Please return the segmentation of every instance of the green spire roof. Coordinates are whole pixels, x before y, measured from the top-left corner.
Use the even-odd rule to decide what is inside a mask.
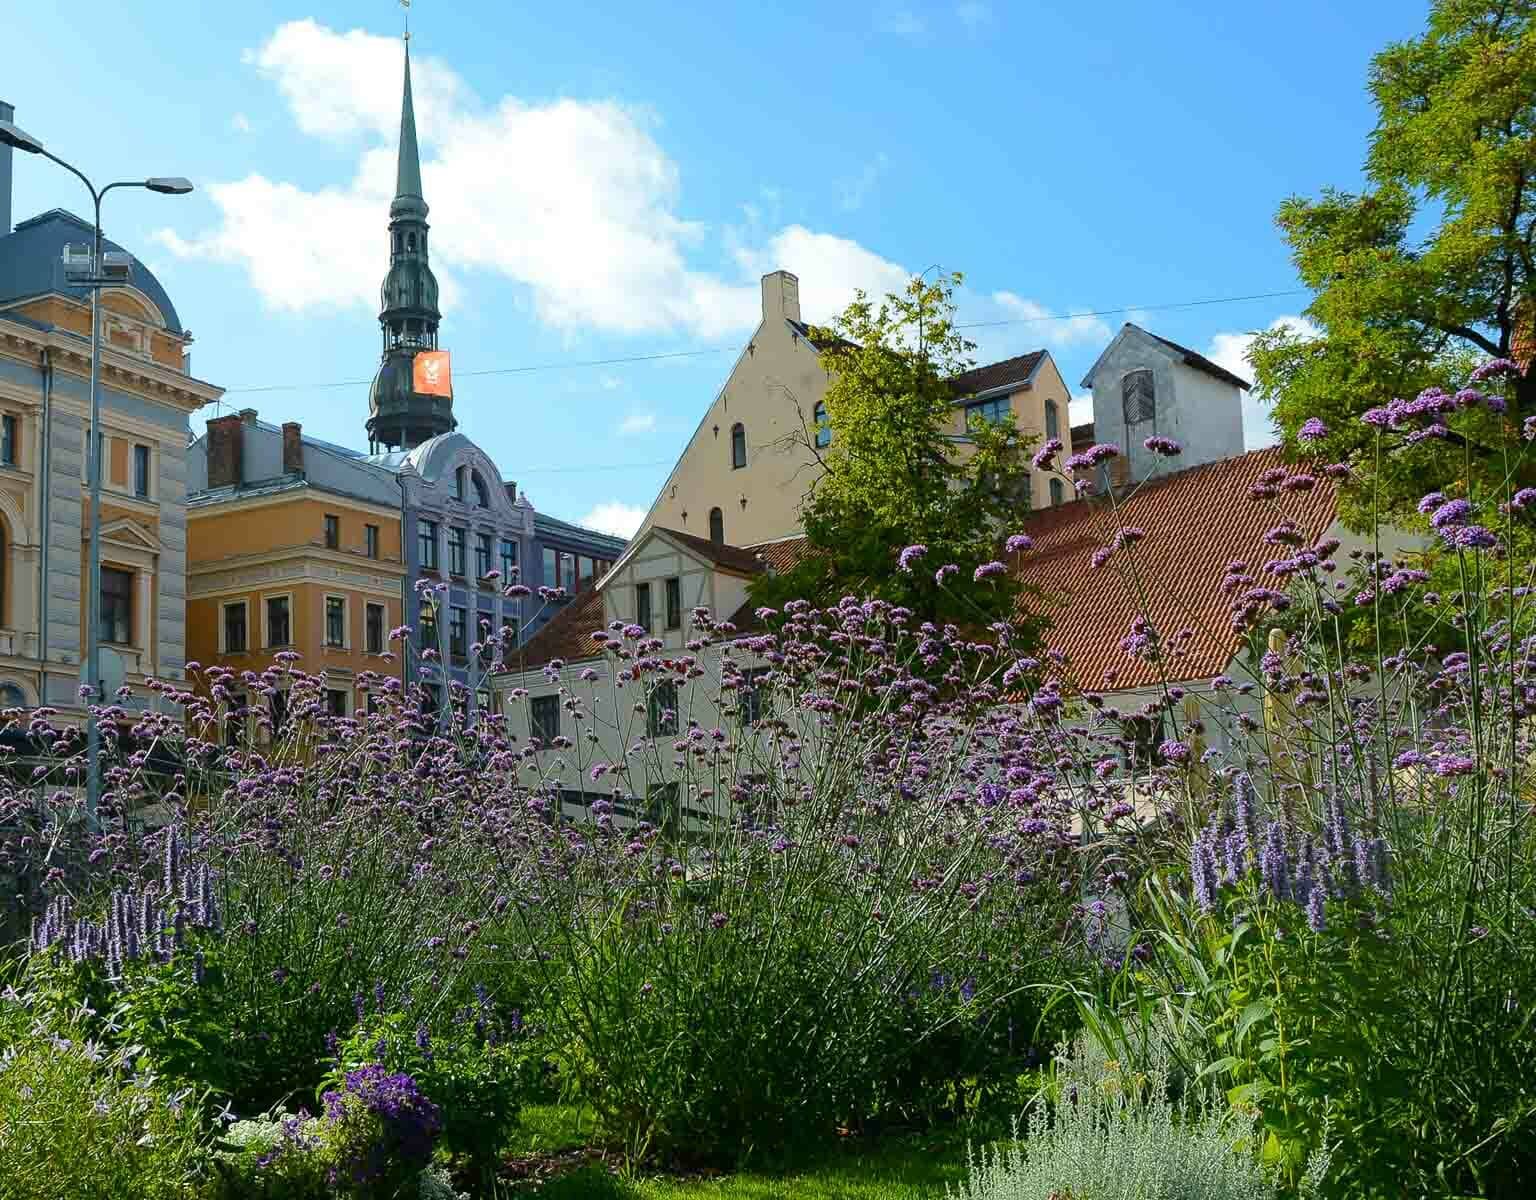
[[[396,196],[391,208],[391,217],[418,214],[424,218],[427,211],[422,189],[410,70],[409,45],[408,39],[405,45],[404,85],[398,155]]]

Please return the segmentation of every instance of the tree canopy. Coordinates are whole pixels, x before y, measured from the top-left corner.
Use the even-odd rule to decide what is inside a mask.
[[[973,418],[964,435],[957,434],[955,376],[968,367],[972,345],[955,329],[953,295],[959,274],[929,282],[919,276],[877,304],[861,291],[829,328],[812,330],[830,379],[820,426],[807,426],[804,439],[821,464],[802,507],[803,526],[814,551],[793,570],[755,582],[753,599],[772,606],[797,597],[825,603],[847,594],[874,596],[907,606],[924,619],[974,625],[1013,614],[1020,586],[1009,572],[974,578],[975,567],[998,560],[1012,523],[1028,509],[1028,442],[1011,421],[993,424]],[[915,544],[927,550],[908,570],[898,569],[898,552]],[[934,572],[947,563],[963,568],[937,584]]]
[[[1385,48],[1373,59],[1368,82],[1378,117],[1365,160],[1366,187],[1358,193],[1329,188],[1317,199],[1287,198],[1276,215],[1302,279],[1315,295],[1305,314],[1321,333],[1315,338],[1290,329],[1260,334],[1251,353],[1260,395],[1271,400],[1281,434],[1292,441],[1308,418],[1319,417],[1330,431],[1322,449],[1335,458],[1354,457],[1358,464],[1356,502],[1369,495],[1399,515],[1431,487],[1469,487],[1468,472],[1502,473],[1501,438],[1477,431],[1408,440],[1408,430],[1391,431],[1377,466],[1374,429],[1359,420],[1363,413],[1436,386],[1455,392],[1477,361],[1514,356],[1536,313],[1533,235],[1536,231],[1536,0],[1436,0],[1423,35]],[[1536,375],[1529,373],[1509,383],[1507,421],[1536,413]]]

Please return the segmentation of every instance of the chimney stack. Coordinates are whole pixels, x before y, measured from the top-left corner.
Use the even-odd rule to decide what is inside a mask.
[[[12,232],[12,171],[13,149],[8,145],[0,145],[0,238]],[[0,101],[0,120],[14,120],[14,106],[4,101]]]
[[[304,459],[300,422],[286,422],[282,427],[282,444],[283,470],[286,475],[304,476]]]
[[[783,319],[799,322],[801,318],[797,277],[788,271],[778,270],[763,276],[761,281],[762,289],[763,317],[765,321]]]
[[[258,418],[258,411],[253,408],[246,408],[239,411],[238,418],[242,424],[252,427],[256,426]]]
[[[207,420],[207,487],[212,488],[238,486],[243,480],[243,415],[230,415]]]

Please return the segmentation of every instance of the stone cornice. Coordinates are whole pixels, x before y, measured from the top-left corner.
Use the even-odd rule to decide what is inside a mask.
[[[151,360],[125,354],[104,343],[101,356],[103,384],[115,382],[129,390],[168,403],[190,414],[225,394],[223,388],[181,373]],[[54,352],[53,360],[55,368],[88,380],[90,367],[90,344],[88,339],[59,329],[42,329],[0,316],[0,351],[23,351],[22,358],[33,359],[45,347]]]
[[[404,564],[359,558],[318,547],[298,547],[268,553],[239,556],[188,565],[188,598],[200,598],[283,583],[306,582],[322,586],[374,591],[397,599],[405,572]]]

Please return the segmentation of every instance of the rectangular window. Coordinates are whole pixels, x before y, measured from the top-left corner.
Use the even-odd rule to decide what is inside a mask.
[[[651,630],[652,618],[650,583],[637,583],[636,588],[636,624],[648,632]]]
[[[468,617],[467,608],[460,606],[451,606],[450,613],[449,647],[451,656],[461,659],[467,655],[468,633]]]
[[[344,718],[347,714],[347,694],[344,690],[332,689],[327,689],[325,694],[327,716],[334,718]]]
[[[476,534],[475,556],[476,560],[476,578],[483,578],[489,575],[492,569],[493,551],[493,539],[491,533],[481,532]]]
[[[494,712],[492,695],[488,690],[480,689],[475,692],[475,701],[477,710],[483,715],[489,715]]]
[[[420,645],[422,649],[431,649],[435,651],[439,649],[435,608],[430,601],[422,601],[418,625]]]
[[[286,724],[288,715],[288,692],[279,690],[274,692],[269,700],[269,707],[272,729],[274,736],[280,733]]]
[[[588,556],[581,556],[576,559],[578,571],[576,591],[583,590],[593,582],[595,567],[595,560]]]
[[[454,498],[461,502],[466,500],[466,480],[468,469],[464,466],[458,466],[455,471]]]
[[[365,610],[365,639],[366,651],[371,654],[378,654],[384,652],[386,610],[383,604],[367,603]]]
[[[655,684],[647,700],[647,727],[651,737],[675,735],[678,729],[678,697],[676,684],[669,680]]]
[[[365,553],[368,558],[377,560],[380,556],[379,526],[372,524],[365,524]]]
[[[267,644],[270,648],[291,645],[291,638],[289,600],[287,596],[266,597],[266,622]]]
[[[133,489],[135,497],[146,498],[150,495],[150,471],[151,453],[149,445],[135,444],[133,448]]]
[[[571,552],[560,551],[559,556],[559,568],[560,586],[570,592],[574,592],[576,576],[575,571],[575,557]]]
[[[455,527],[449,526],[448,533],[449,568],[451,575],[463,577],[466,572],[466,530],[461,527]]]
[[[540,696],[532,699],[530,703],[530,736],[546,746],[559,736],[560,724],[559,696]]]
[[[738,687],[738,714],[743,724],[753,724],[769,714],[771,707],[770,699],[771,695],[765,679],[769,669],[764,667],[747,669],[742,672],[742,680]]]
[[[128,644],[131,640],[132,594],[134,576],[131,572],[103,566],[101,570],[101,602],[99,636],[105,643]]]
[[[968,405],[965,410],[968,425],[973,417],[991,424],[1003,424],[1012,420],[1012,415],[1009,395],[1004,395]]]
[[[339,517],[331,514],[325,514],[323,518],[324,540],[325,547],[329,549],[338,549],[340,542],[340,526]]]
[[[242,601],[223,604],[223,625],[224,643],[223,652],[227,654],[244,653],[247,649],[248,634],[247,625],[247,602]]]
[[[517,616],[504,616],[500,619],[503,632],[502,649],[502,658],[504,664],[511,660],[519,641],[520,623]]]
[[[438,527],[436,522],[423,520],[418,523],[418,550],[421,569],[436,571],[439,567],[438,546]]]
[[[502,538],[500,542],[500,568],[503,584],[509,584],[514,582],[518,565],[517,542],[510,538]]]
[[[559,587],[558,568],[558,554],[553,548],[545,547],[542,552],[543,576],[542,585],[549,588]]]
[[[680,629],[682,623],[681,606],[682,608],[680,577],[671,577],[665,580],[666,628],[672,630]]]
[[[345,647],[346,604],[345,599],[341,597],[327,596],[325,600],[325,643],[328,647],[341,648]]]
[[[1058,506],[1064,503],[1064,485],[1062,480],[1058,478],[1052,478],[1049,482],[1050,501],[1052,506]]]
[[[6,414],[0,417],[0,463],[10,466],[17,466],[18,442],[18,421],[14,415]]]

